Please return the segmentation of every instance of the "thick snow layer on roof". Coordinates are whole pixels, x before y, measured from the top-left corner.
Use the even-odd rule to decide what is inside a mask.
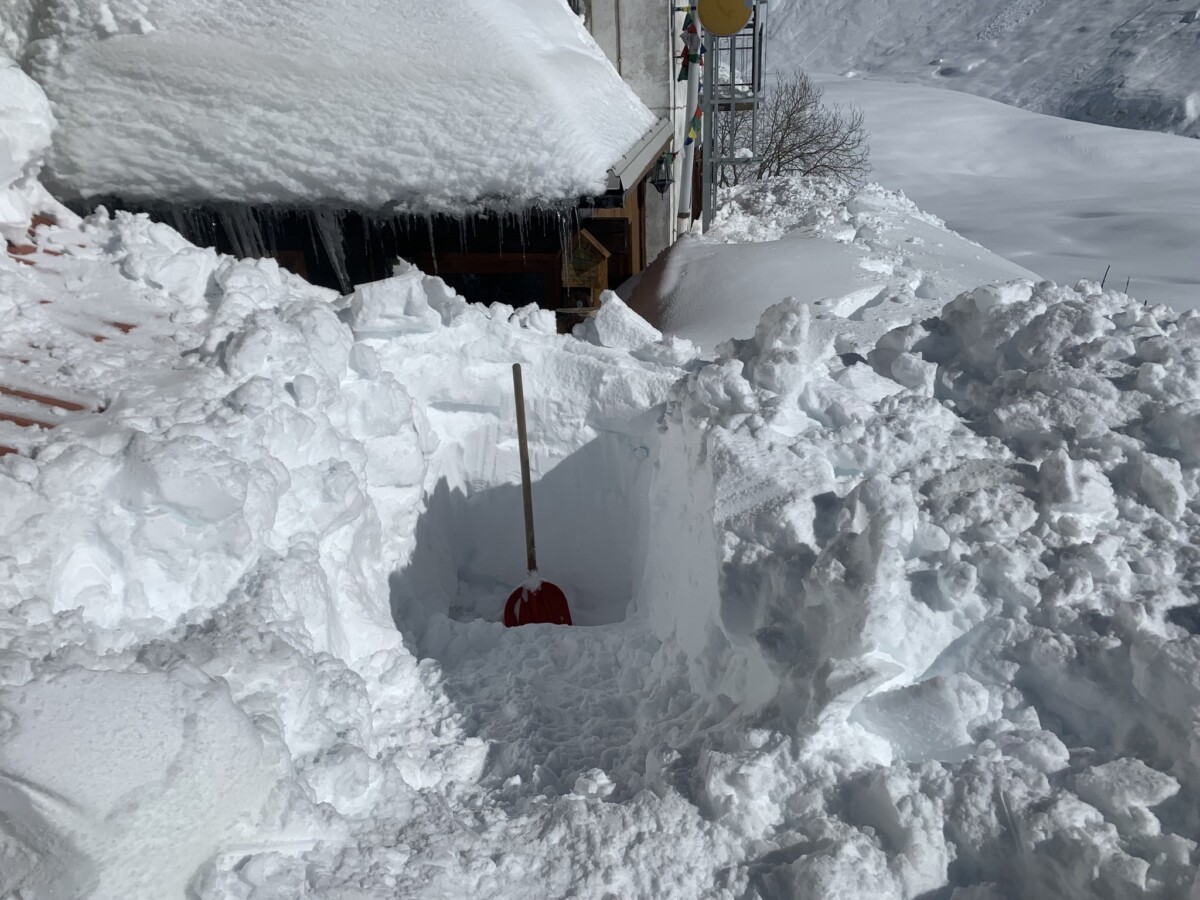
[[[113,194],[132,199],[191,202],[205,200],[453,210],[480,204],[511,206],[604,191],[607,171],[649,128],[654,118],[628,88],[563,0],[369,0],[357,1],[215,0],[46,0],[46,38],[29,47],[29,64],[54,103],[59,123],[46,181],[65,199]]]

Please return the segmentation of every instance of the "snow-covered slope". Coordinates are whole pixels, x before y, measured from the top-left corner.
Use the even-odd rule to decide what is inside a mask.
[[[983,96],[1038,112],[1098,123],[1192,135],[1200,135],[1200,21],[1196,6],[1167,0],[907,0],[781,0],[771,8],[771,66],[784,72],[799,67],[826,72],[854,72],[873,78],[934,84]]]
[[[1108,284],[1123,288],[1129,278],[1132,292],[1143,299],[1189,310],[1200,305],[1200,141],[1086,124],[1030,113],[980,98],[928,87],[840,78],[822,78],[826,102],[859,106],[864,112],[871,145],[872,178],[891,189],[903,191],[925,210],[940,216],[953,229],[1043,277],[1070,284],[1083,277],[1100,280],[1110,265]]]
[[[849,320],[868,361],[843,360],[810,305],[792,298],[767,308],[753,334],[710,355],[654,331],[613,298],[577,338],[555,334],[549,313],[472,305],[414,269],[341,300],[263,261],[238,261],[190,246],[167,227],[123,215],[40,225],[17,254],[0,255],[0,385],[17,376],[52,396],[92,394],[103,408],[56,413],[51,430],[0,433],[22,452],[0,456],[0,896],[85,898],[625,898],[1174,898],[1196,893],[1200,624],[1195,546],[1200,545],[1200,319],[1083,283],[1072,289],[1020,280],[945,297],[938,312],[903,327]],[[542,568],[571,594],[581,625],[502,628],[498,606],[524,573],[510,376],[512,361],[525,363]],[[838,209],[818,192],[780,188],[738,208],[744,232],[789,243],[784,227]]]
[[[648,129],[655,118],[637,99],[563,0],[443,0],[435,4],[390,0],[312,2],[196,0],[36,0],[28,10],[28,43],[22,63],[47,90],[59,119],[47,180],[63,200],[113,195],[136,201],[193,202],[206,200],[295,204],[330,202],[343,207],[454,210],[477,205],[513,206],[604,191],[607,171]]]

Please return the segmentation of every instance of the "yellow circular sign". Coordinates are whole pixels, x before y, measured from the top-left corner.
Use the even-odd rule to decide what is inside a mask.
[[[742,30],[748,24],[752,11],[752,0],[698,0],[698,14],[703,27],[712,34],[719,36],[731,36]]]

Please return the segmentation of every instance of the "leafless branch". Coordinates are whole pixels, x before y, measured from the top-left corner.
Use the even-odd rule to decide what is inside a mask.
[[[721,178],[723,185],[793,174],[831,178],[849,184],[859,184],[869,170],[868,134],[865,129],[863,112],[859,109],[822,105],[823,91],[804,73],[799,71],[789,77],[779,79],[759,112],[757,150],[757,163],[726,166]],[[738,113],[729,134],[730,152],[750,144],[753,125],[749,112]]]

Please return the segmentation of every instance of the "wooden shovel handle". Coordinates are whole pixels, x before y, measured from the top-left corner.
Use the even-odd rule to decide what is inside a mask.
[[[522,377],[520,363],[513,363],[513,377],[516,407],[524,512],[528,571],[532,574],[537,570],[530,469]]]

